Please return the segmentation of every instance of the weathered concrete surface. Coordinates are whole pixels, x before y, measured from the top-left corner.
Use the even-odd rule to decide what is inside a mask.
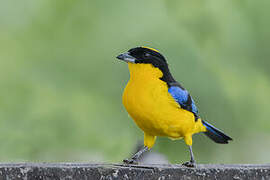
[[[196,168],[187,168],[180,165],[134,165],[130,166],[119,164],[97,164],[75,163],[10,163],[6,164],[2,163],[0,166],[0,180],[9,179],[7,180],[20,179],[36,180],[61,179],[84,179],[82,180],[90,179],[109,180],[136,179],[141,180],[148,179],[163,180],[168,179],[191,180],[197,180],[201,179],[210,180],[220,180],[224,179],[233,180],[251,179],[270,180],[270,164],[260,165],[200,165]]]

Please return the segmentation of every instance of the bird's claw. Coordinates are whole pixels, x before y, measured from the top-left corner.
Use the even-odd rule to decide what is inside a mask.
[[[123,163],[128,164],[138,164],[138,161],[134,159],[125,159],[124,158]]]
[[[182,164],[183,166],[195,168],[196,167],[196,163],[193,161],[190,161],[186,162]]]

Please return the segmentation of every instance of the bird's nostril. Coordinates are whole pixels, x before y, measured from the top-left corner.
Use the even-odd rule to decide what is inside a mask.
[[[123,60],[124,59],[124,55],[122,54],[121,54],[117,56],[117,59],[119,59]]]

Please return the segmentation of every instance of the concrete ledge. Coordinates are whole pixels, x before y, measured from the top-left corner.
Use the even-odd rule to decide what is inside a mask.
[[[88,179],[111,180],[117,179],[118,180],[136,179],[141,180],[147,179],[164,180],[170,179],[193,180],[205,179],[210,180],[217,180],[228,179],[232,180],[253,179],[258,179],[265,180],[270,179],[270,164],[260,165],[249,165],[245,164],[241,165],[200,165],[196,168],[187,168],[180,165],[134,165],[130,166],[119,164],[97,164],[75,163],[10,163],[4,164],[3,162],[0,166],[0,179],[2,180],[9,179],[7,180],[20,179],[28,180],[59,179]]]

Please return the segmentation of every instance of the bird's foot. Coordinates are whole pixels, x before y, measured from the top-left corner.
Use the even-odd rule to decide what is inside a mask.
[[[138,164],[138,161],[134,159],[130,158],[132,159],[125,159],[124,158],[123,163],[128,164]]]
[[[189,161],[184,163],[181,165],[188,167],[196,168],[196,164],[195,161]]]

